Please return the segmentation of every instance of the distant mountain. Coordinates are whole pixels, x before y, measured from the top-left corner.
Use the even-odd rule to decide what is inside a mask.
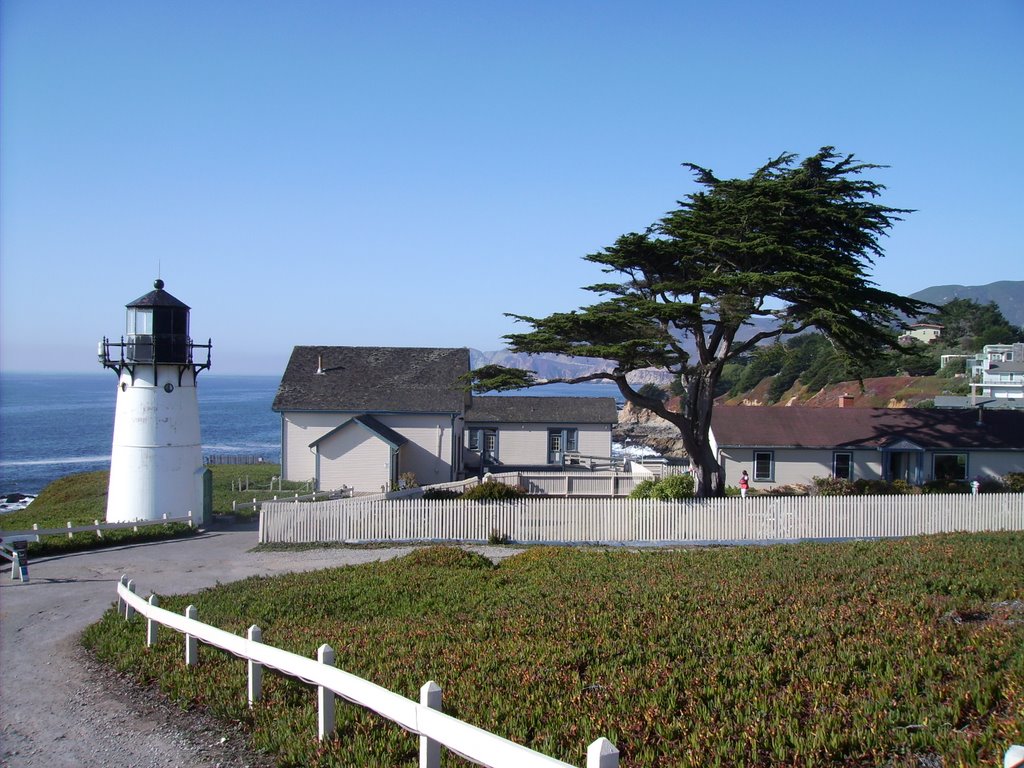
[[[1024,281],[998,281],[987,285],[979,286],[946,285],[929,287],[911,295],[912,298],[938,305],[943,305],[954,299],[969,299],[981,304],[995,302],[1008,321],[1015,326],[1024,326]]]
[[[613,366],[609,361],[593,358],[548,354],[530,355],[503,350],[486,352],[470,349],[471,367],[475,369],[483,365],[496,364],[510,368],[533,371],[540,379],[564,379],[587,375],[596,372],[611,371]],[[637,385],[651,382],[661,385],[666,385],[673,379],[667,372],[653,369],[638,371],[629,376],[630,383]]]

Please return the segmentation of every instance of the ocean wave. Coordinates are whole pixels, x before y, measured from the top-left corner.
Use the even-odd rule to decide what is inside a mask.
[[[203,452],[244,453],[256,451],[273,451],[280,450],[280,442],[247,442],[245,443],[219,444],[204,444],[202,447]]]
[[[72,464],[92,464],[109,463],[111,459],[110,455],[93,456],[53,457],[37,459],[0,460],[0,466],[7,467],[46,466]]]

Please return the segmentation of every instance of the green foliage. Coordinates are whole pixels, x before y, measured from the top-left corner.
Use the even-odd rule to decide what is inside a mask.
[[[252,623],[262,627],[265,642],[308,657],[325,641],[336,650],[338,667],[416,700],[422,682],[434,679],[444,688],[445,712],[574,765],[584,764],[586,744],[608,735],[628,766],[783,765],[995,765],[1024,730],[1024,626],[1018,600],[1024,592],[1024,533],[942,535],[885,541],[637,552],[534,547],[495,566],[460,550],[433,548],[407,558],[312,573],[253,578],[190,595],[161,597],[161,606],[178,613],[193,603],[201,620],[241,636]],[[226,721],[241,723],[255,748],[267,751],[280,766],[417,765],[418,739],[367,710],[341,703],[337,738],[321,746],[316,739],[315,691],[275,673],[264,676],[264,700],[251,710],[246,703],[245,661],[203,646],[198,667],[183,666],[180,634],[162,629],[154,647],[145,646],[145,623],[139,616],[127,623],[112,609],[82,637],[103,661],[147,685],[159,685],[184,707],[202,707]]]
[[[459,498],[463,495],[458,491],[446,488],[426,488],[423,493],[423,498],[430,500],[446,500]]]
[[[638,389],[638,392],[641,396],[656,400],[664,401],[668,399],[670,393],[652,382],[647,382]]]
[[[689,474],[679,474],[666,477],[659,480],[649,479],[638,482],[628,497],[635,499],[680,500],[694,497],[694,480]]]
[[[261,501],[271,500],[275,496],[310,493],[311,489],[310,483],[279,481],[282,470],[281,465],[272,463],[241,465],[214,465],[210,467],[213,480],[213,514],[218,515],[233,515],[241,519],[258,519],[258,512],[250,509],[232,512],[232,502],[249,503],[255,498]]]
[[[907,482],[900,480],[889,481],[878,479],[858,479],[854,481],[830,477],[815,477],[812,482],[814,491],[817,495],[828,496],[871,495],[901,495],[914,493],[915,489]]]
[[[694,492],[694,482],[692,476],[688,474],[677,474],[668,476],[658,481],[653,491],[653,498],[661,500],[679,500],[691,498]]]
[[[507,534],[502,533],[497,529],[492,529],[488,537],[488,544],[493,545],[507,545],[512,543],[511,537]]]
[[[970,353],[980,351],[984,345],[1001,343],[1006,344],[1024,340],[1024,329],[1012,325],[1005,317],[995,302],[981,304],[969,299],[953,299],[940,307],[925,318],[929,322],[938,323],[944,326],[939,344],[950,350]]]
[[[516,486],[507,485],[492,479],[483,482],[471,488],[462,494],[462,498],[469,500],[500,501],[521,499],[526,496],[526,491]]]
[[[1008,491],[1015,492],[1024,492],[1024,472],[1012,472],[1003,476],[1002,480],[1005,487]]]
[[[29,530],[36,523],[40,529],[65,528],[69,521],[74,527],[91,525],[96,521],[105,522],[107,493],[109,474],[108,470],[68,475],[51,482],[26,509],[4,514],[0,520],[3,530]],[[65,535],[41,537],[39,542],[29,543],[29,556],[34,557],[181,537],[195,534],[197,530],[184,523],[142,527],[136,532],[130,529],[106,531],[100,537],[93,533],[79,533],[70,538]]]
[[[827,147],[797,163],[796,155],[783,153],[742,179],[719,179],[710,169],[687,163],[702,190],[685,196],[678,207],[640,233],[623,234],[614,244],[584,258],[600,267],[610,278],[585,288],[601,297],[597,303],[577,310],[537,317],[510,315],[533,329],[505,336],[512,351],[523,353],[555,353],[611,360],[613,370],[565,380],[576,382],[600,378],[614,380],[629,402],[650,410],[677,426],[699,479],[701,496],[722,494],[720,469],[708,440],[713,404],[724,366],[752,352],[764,342],[816,328],[827,334],[830,343],[850,359],[874,359],[880,349],[897,346],[895,330],[903,315],[917,315],[930,305],[876,289],[867,271],[883,253],[879,240],[906,211],[885,206],[875,201],[884,188],[863,175],[878,168]],[[666,370],[680,381],[683,405],[677,412],[629,387],[628,373],[648,366]],[[477,390],[507,387],[509,377],[522,379],[523,373],[489,365],[473,373]],[[749,334],[749,327],[762,318],[772,320],[772,328]],[[696,345],[695,355],[680,340]]]
[[[852,481],[843,478],[827,477],[812,477],[812,484],[815,494],[823,496],[842,496],[855,495],[857,491]]]
[[[637,483],[629,494],[629,498],[638,499],[647,499],[654,498],[654,491],[658,481],[654,479],[647,479]]]
[[[971,489],[969,483],[965,481],[933,479],[924,483],[920,487],[923,494],[969,493]]]

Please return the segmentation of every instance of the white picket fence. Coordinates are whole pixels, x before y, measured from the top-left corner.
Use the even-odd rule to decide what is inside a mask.
[[[377,713],[420,738],[419,768],[439,768],[442,746],[472,762],[493,768],[572,768],[569,764],[534,751],[441,712],[441,688],[431,680],[420,689],[420,702],[415,702],[378,685],[334,667],[334,651],[327,645],[320,646],[316,660],[263,644],[260,627],[251,626],[245,638],[198,621],[196,608],[190,604],[182,616],[161,608],[156,594],[146,600],[137,595],[134,583],[123,575],[117,588],[118,608],[126,620],[138,613],[147,619],[146,642],[149,647],[157,641],[158,626],[165,626],[184,634],[184,661],[187,666],[198,664],[198,641],[220,648],[246,661],[248,672],[248,699],[250,706],[262,696],[262,670],[267,667],[315,686],[318,700],[318,733],[321,740],[330,738],[335,730],[335,696]],[[619,752],[606,738],[599,738],[588,746],[585,768],[618,768]]]
[[[611,498],[538,497],[506,502],[448,500],[357,498],[305,504],[265,503],[260,516],[259,539],[261,543],[456,541],[485,542],[495,534],[519,543],[575,543],[696,544],[880,538],[961,531],[1024,530],[1024,494],[943,495],[727,498],[673,502]]]

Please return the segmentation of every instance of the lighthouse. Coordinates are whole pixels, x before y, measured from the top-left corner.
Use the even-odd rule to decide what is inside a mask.
[[[197,374],[210,367],[211,343],[194,345],[188,331],[190,307],[164,290],[164,281],[157,279],[151,292],[126,305],[126,333],[118,343],[104,337],[98,348],[99,363],[115,372],[118,378],[106,517],[108,523],[181,517],[191,513],[198,520],[208,519],[212,497],[208,471],[203,467],[197,394]],[[195,353],[205,349],[205,362],[196,362]]]

